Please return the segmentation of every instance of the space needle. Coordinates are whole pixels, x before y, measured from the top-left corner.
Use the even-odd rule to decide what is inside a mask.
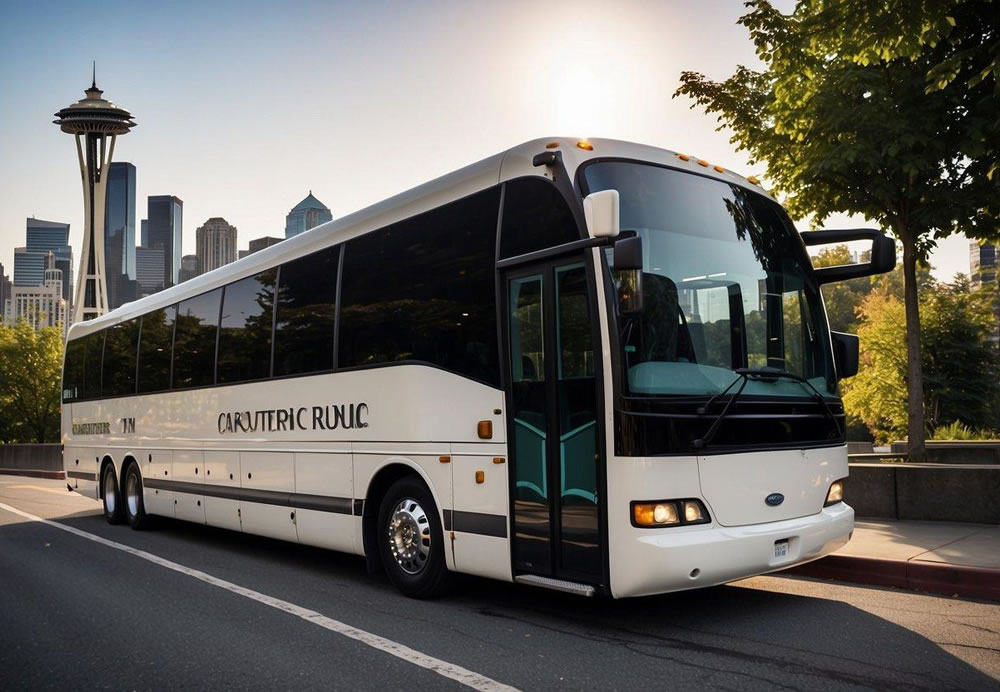
[[[130,113],[102,97],[103,91],[96,86],[96,68],[95,64],[92,86],[85,90],[85,98],[57,112],[55,122],[64,133],[75,135],[83,188],[85,212],[83,246],[73,311],[73,322],[92,319],[108,312],[108,296],[106,278],[104,245],[105,231],[106,175],[112,160],[117,136],[127,134],[135,124]]]

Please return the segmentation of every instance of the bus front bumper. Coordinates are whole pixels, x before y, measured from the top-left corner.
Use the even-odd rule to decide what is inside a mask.
[[[846,545],[854,528],[854,509],[844,503],[838,503],[810,516],[770,523],[733,527],[713,525],[657,529],[631,529],[631,540],[624,540],[613,553],[611,564],[611,588],[615,598],[648,595],[711,586],[787,568],[820,558]]]

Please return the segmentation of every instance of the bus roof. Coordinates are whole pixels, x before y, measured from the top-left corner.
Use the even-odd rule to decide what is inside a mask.
[[[109,326],[171,305],[324,248],[430,210],[508,180],[526,176],[553,177],[547,168],[533,166],[532,159],[536,154],[546,151],[560,151],[568,174],[573,180],[580,165],[591,159],[630,159],[664,165],[719,179],[748,188],[760,194],[769,195],[753,178],[749,179],[695,157],[657,147],[616,140],[552,137],[532,140],[430,181],[345,216],[317,226],[305,232],[182,283],[126,304],[95,319],[73,324],[69,331],[68,339],[77,338]]]

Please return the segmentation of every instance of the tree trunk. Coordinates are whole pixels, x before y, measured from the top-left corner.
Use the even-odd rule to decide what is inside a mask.
[[[908,450],[909,460],[915,462],[924,461],[926,455],[923,401],[922,370],[920,343],[920,320],[916,269],[917,265],[917,253],[912,233],[906,232],[896,234],[901,238],[903,246],[904,300],[906,322],[906,347],[907,351],[908,413]]]

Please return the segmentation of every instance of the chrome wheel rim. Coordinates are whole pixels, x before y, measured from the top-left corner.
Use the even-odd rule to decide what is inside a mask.
[[[126,499],[129,515],[134,517],[138,514],[139,500],[139,484],[137,474],[132,473],[128,475],[126,483]]]
[[[108,514],[114,514],[116,509],[116,503],[115,482],[113,472],[109,466],[104,477],[104,497],[105,507]]]
[[[417,501],[407,497],[398,503],[390,516],[387,531],[388,544],[392,555],[400,568],[408,574],[416,574],[424,569],[429,559],[431,546],[431,536],[430,523],[426,513]]]

